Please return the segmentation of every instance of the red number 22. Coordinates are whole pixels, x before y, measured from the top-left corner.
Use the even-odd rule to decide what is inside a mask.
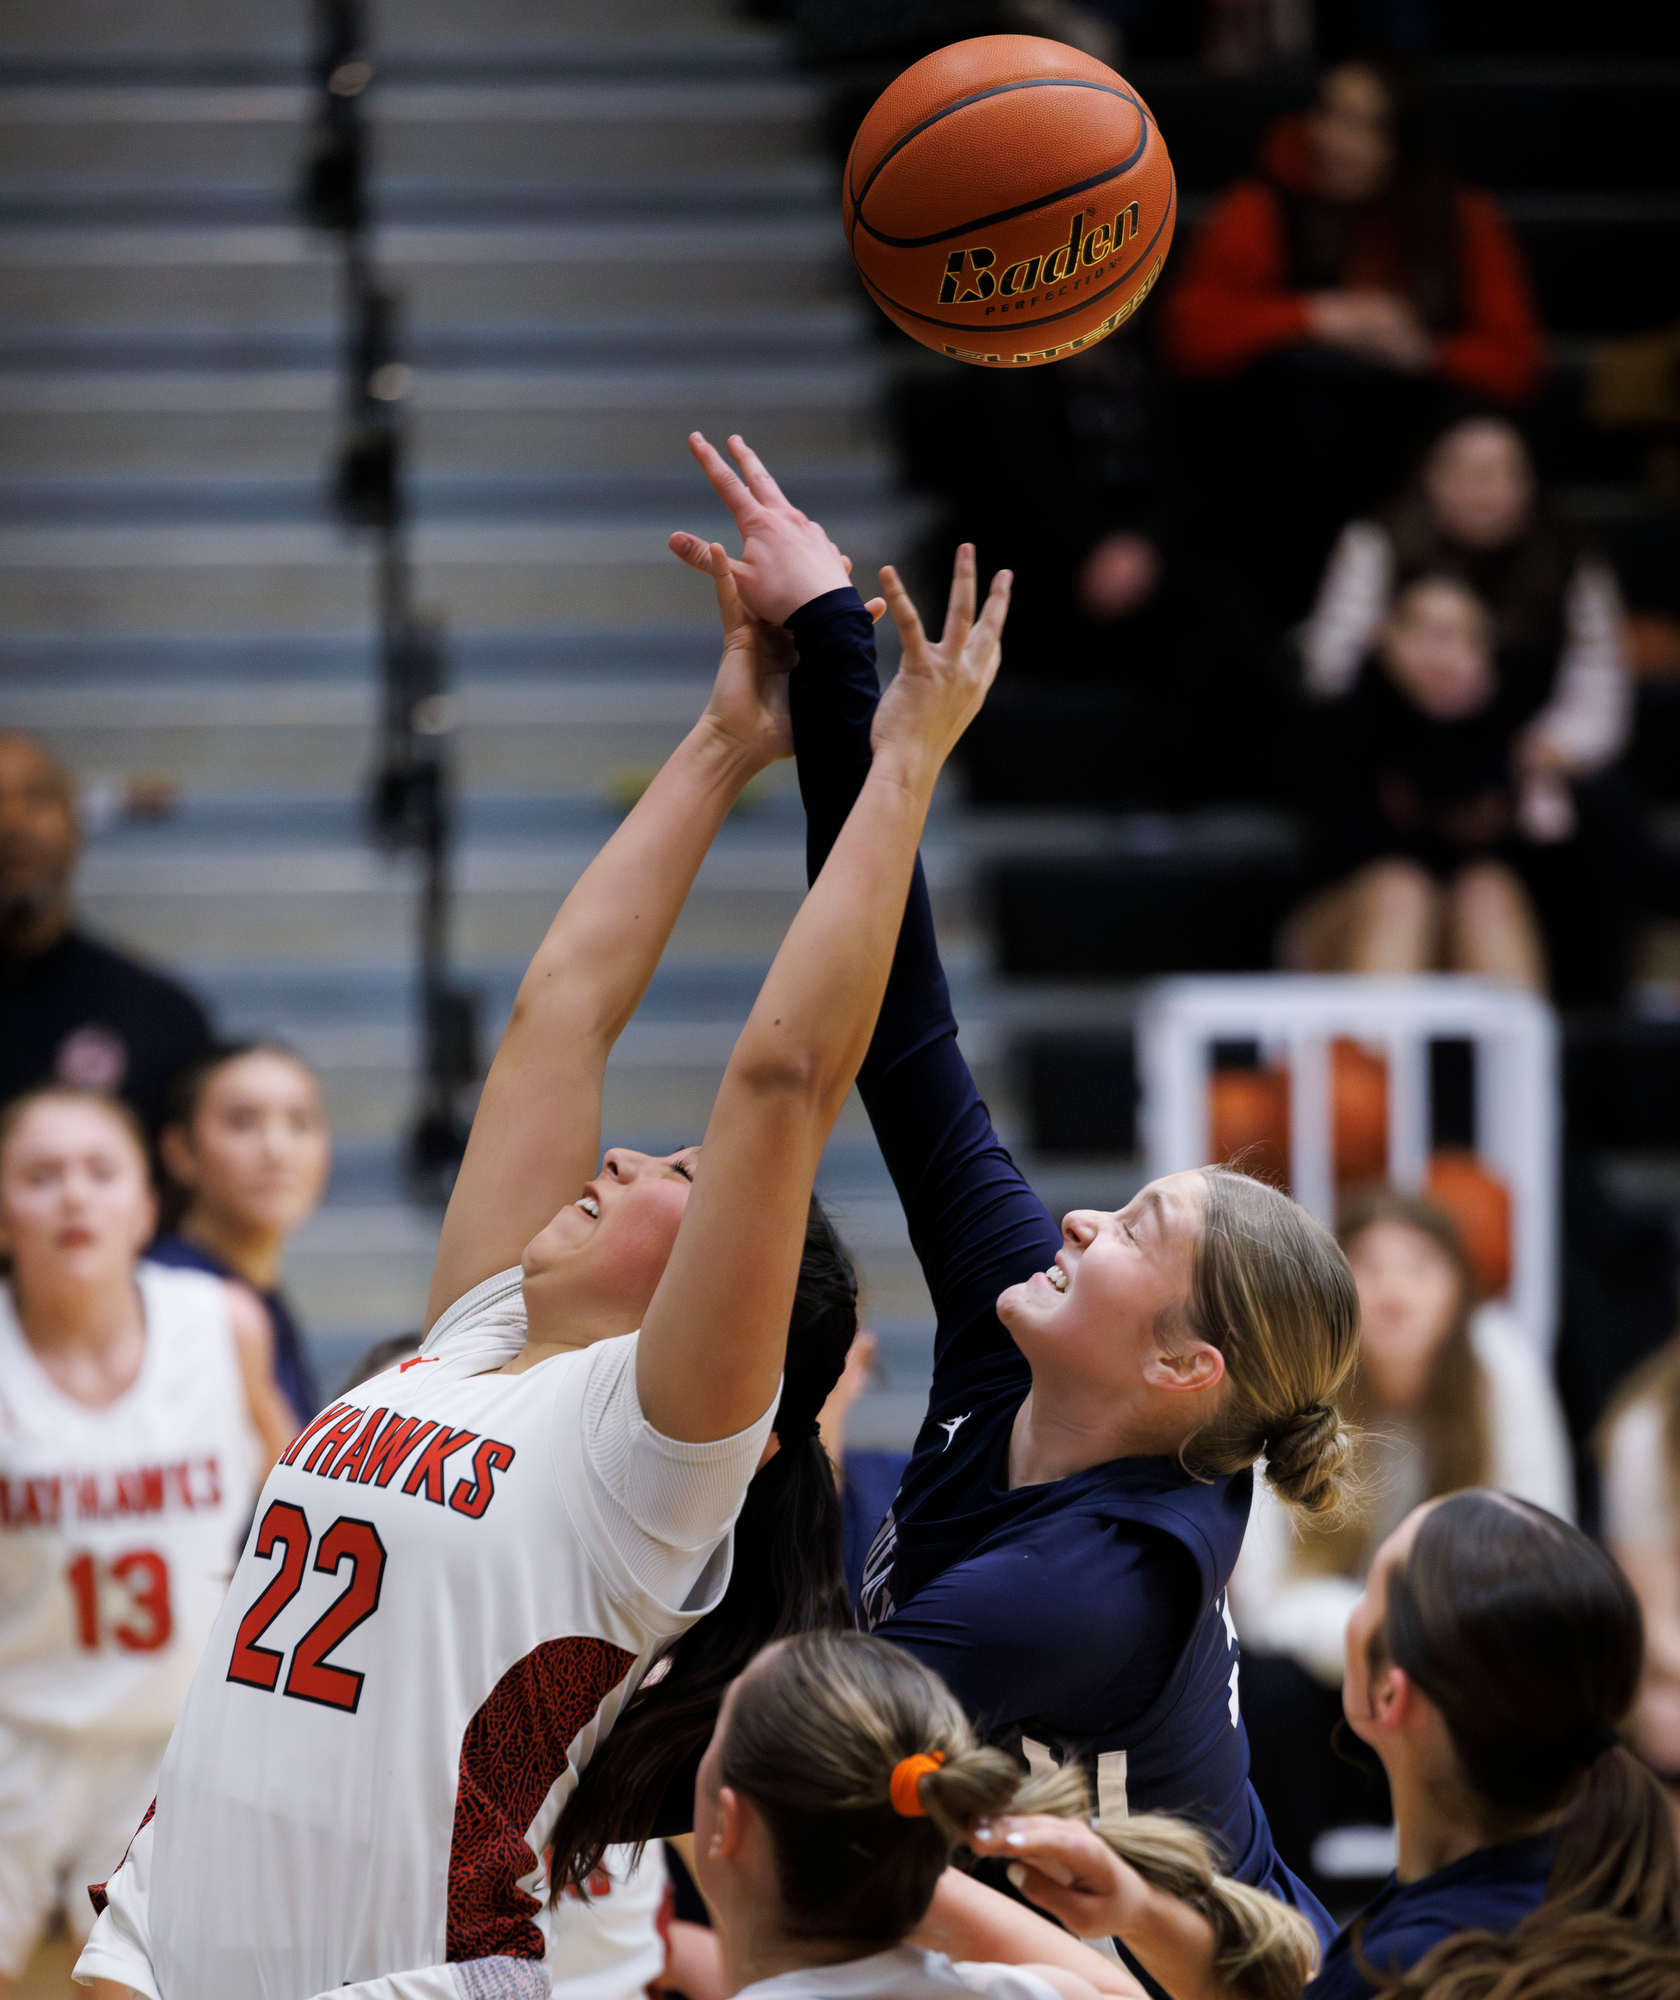
[[[316,1571],[334,1575],[350,1564],[349,1584],[294,1646],[283,1694],[355,1714],[365,1678],[360,1672],[327,1663],[329,1654],[378,1609],[386,1552],[371,1521],[341,1516],[320,1537],[313,1566]],[[283,1653],[257,1642],[302,1587],[312,1536],[303,1510],[288,1502],[274,1501],[264,1515],[252,1553],[271,1560],[277,1547],[285,1549],[281,1566],[240,1622],[226,1678],[267,1692],[276,1689]]]

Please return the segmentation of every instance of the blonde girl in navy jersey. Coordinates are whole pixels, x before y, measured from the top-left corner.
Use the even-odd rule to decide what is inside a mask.
[[[1008,1157],[962,1057],[919,867],[859,1090],[897,1188],[938,1317],[932,1395],[912,1458],[865,1568],[862,1605],[871,1627],[938,1671],[991,1742],[1029,1762],[1078,1763],[1106,1820],[1151,1810],[1191,1813],[1212,1833],[1232,1877],[1301,1905],[1326,1937],[1334,1925],[1279,1860],[1248,1775],[1237,1641],[1225,1594],[1246,1527],[1256,1460],[1279,1498],[1311,1516],[1335,1513],[1349,1446],[1336,1401],[1357,1357],[1358,1299],[1346,1260],[1327,1231],[1277,1190],[1225,1170],[1181,1173],[1154,1183],[1118,1213],[1076,1209],[1058,1225]],[[878,689],[871,618],[854,591],[840,585],[787,620],[800,658],[789,685],[811,870],[820,868],[870,771]],[[776,600],[803,521],[754,461],[750,487],[699,439],[694,449],[745,536],[736,574],[746,604],[765,611]],[[895,574],[882,581],[912,664],[931,645]],[[963,549],[947,612],[947,635],[964,630],[975,598],[974,550]],[[703,543],[675,539],[684,560],[711,561]]]

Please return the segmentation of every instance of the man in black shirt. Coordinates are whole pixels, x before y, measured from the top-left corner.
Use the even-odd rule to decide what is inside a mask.
[[[70,885],[80,845],[71,779],[40,742],[22,733],[0,731],[0,1103],[37,1084],[55,1080],[102,1089],[125,1099],[154,1131],[162,1115],[167,1084],[178,1071],[208,1052],[213,1037],[204,1010],[181,986],[72,928]]]

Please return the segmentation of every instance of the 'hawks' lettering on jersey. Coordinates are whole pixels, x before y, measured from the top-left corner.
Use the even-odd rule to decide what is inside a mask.
[[[392,1974],[497,1955],[536,1962],[545,1955],[546,1884],[539,1858],[580,1769],[662,1647],[720,1599],[729,1574],[729,1531],[773,1415],[737,1438],[689,1446],[653,1434],[635,1398],[635,1335],[556,1356],[516,1375],[498,1372],[525,1337],[518,1270],[483,1283],[438,1322],[422,1351],[433,1366],[384,1374],[325,1411],[276,1465],[260,1498],[252,1534],[161,1770],[156,1811],[119,1869],[78,1970],[176,2000],[225,2000],[230,1993],[305,1996]]]

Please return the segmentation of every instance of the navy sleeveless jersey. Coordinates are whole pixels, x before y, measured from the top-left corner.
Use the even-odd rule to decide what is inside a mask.
[[[1558,1843],[1554,1832],[1480,1849],[1414,1882],[1401,1884],[1393,1877],[1358,1920],[1332,1942],[1319,1975],[1307,1987],[1305,2000],[1367,2000],[1379,1990],[1380,1980],[1407,1972],[1441,1941],[1471,1930],[1506,1936],[1544,1902]],[[1366,1967],[1378,1975],[1377,1981],[1367,1976]]]
[[[1195,1818],[1213,1834],[1228,1872],[1300,1906],[1328,1940],[1335,1925],[1277,1859],[1263,1812],[1248,1782],[1237,1642],[1224,1597],[1246,1526],[1252,1475],[1196,1483],[1169,1459],[1121,1459],[1039,1487],[1007,1487],[1009,1430],[1030,1386],[1030,1370],[994,1310],[1001,1291],[1051,1263],[1062,1231],[1008,1158],[960,1052],[922,870],[918,863],[878,1025],[858,1082],[936,1308],[935,1372],[929,1411],[899,1491],[866,1562],[861,1602],[870,1625],[938,1670],[988,1738],[1025,1759],[1079,1760],[1105,1813],[1164,1809]],[[807,869],[814,880],[865,779],[877,689],[872,623],[850,588],[813,600],[788,620],[800,657],[789,684],[800,784],[808,818]]]

